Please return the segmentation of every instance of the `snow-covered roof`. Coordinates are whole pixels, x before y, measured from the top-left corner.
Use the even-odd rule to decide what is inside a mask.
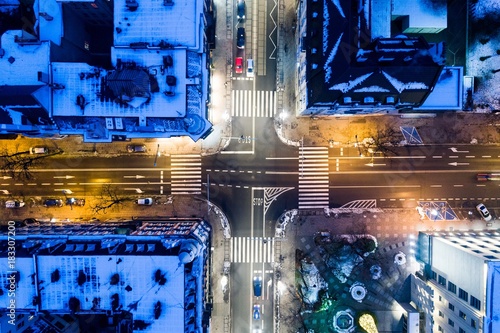
[[[93,255],[49,256],[45,255],[36,257],[39,281],[45,281],[39,285],[44,289],[40,292],[41,306],[42,310],[54,311],[69,310],[68,300],[72,297],[79,299],[82,312],[102,309],[107,310],[113,309],[111,295],[118,294],[118,304],[123,305],[123,310],[132,311],[135,320],[143,320],[151,324],[145,332],[155,333],[172,332],[184,332],[184,269],[178,266],[178,256],[153,256],[107,255],[97,256]],[[159,269],[168,281],[163,286],[155,281],[155,272]],[[162,304],[162,313],[158,319],[154,320],[154,306],[159,300]],[[57,269],[62,272],[60,280],[56,282],[51,282],[51,274]],[[84,272],[86,281],[80,286],[77,282],[80,272]],[[114,274],[118,274],[119,280],[116,284],[112,284],[111,279]],[[94,299],[100,299],[97,308],[93,303]]]
[[[15,41],[16,36],[21,38],[23,34],[21,30],[11,30],[5,32],[1,38],[1,48],[6,52],[0,60],[0,86],[5,85],[44,85],[45,83],[39,81],[38,72],[48,74],[49,70],[50,46],[48,42],[42,42],[34,44],[20,44]]]
[[[463,67],[444,67],[440,76],[433,90],[429,95],[421,107],[417,108],[417,110],[461,110],[463,102]]]
[[[441,1],[409,0],[393,0],[393,8],[392,15],[397,16],[409,16],[408,28],[403,32],[420,33],[439,31],[447,27],[447,10],[446,1]],[[426,30],[427,27],[429,31]]]
[[[137,1],[138,5],[136,11],[131,11],[127,6],[128,0],[116,0],[114,3],[114,23],[115,27],[114,36],[114,46],[128,46],[132,43],[143,42],[158,45],[162,40],[175,47],[180,46],[198,49],[200,37],[200,31],[201,19],[203,11],[203,1],[182,0],[171,0],[172,5],[168,5],[169,1],[161,0]]]
[[[51,41],[57,45],[61,45],[61,39],[64,33],[63,28],[62,2],[54,0],[35,0],[33,6],[35,15],[37,20],[37,24],[39,33],[39,37],[41,41]]]

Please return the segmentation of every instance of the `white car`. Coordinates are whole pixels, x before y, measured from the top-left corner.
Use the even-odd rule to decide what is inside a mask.
[[[23,201],[13,200],[9,200],[5,202],[5,207],[8,208],[21,208],[25,206],[25,203]]]
[[[480,214],[484,220],[488,222],[489,221],[493,218],[492,217],[487,208],[482,203],[476,206],[477,211],[480,213]]]
[[[32,154],[47,154],[49,151],[47,147],[30,147],[29,151],[31,155]]]
[[[151,206],[153,203],[153,199],[151,198],[141,198],[136,200],[136,204],[141,205]]]
[[[254,60],[252,59],[248,59],[247,62],[247,77],[254,77]]]

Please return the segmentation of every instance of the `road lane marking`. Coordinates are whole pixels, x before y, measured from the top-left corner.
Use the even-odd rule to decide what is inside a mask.
[[[434,158],[442,158],[442,156],[431,156]]]
[[[491,158],[491,156],[489,155],[484,155],[481,157],[486,158]]]
[[[460,156],[449,156],[449,158],[458,158]]]
[[[476,184],[477,187],[484,187],[487,185],[481,184]]]
[[[457,185],[452,185],[455,187],[463,187],[463,185],[455,184]]]
[[[443,186],[441,185],[430,185],[430,187],[435,187],[439,188]]]
[[[475,156],[467,155],[469,156],[464,156],[467,158],[475,158]]]

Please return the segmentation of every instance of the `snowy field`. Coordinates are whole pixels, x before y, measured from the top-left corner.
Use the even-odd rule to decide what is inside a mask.
[[[476,92],[473,97],[475,104],[489,104],[489,109],[500,110],[500,35],[497,33],[500,28],[500,1],[496,0],[479,0],[471,8],[470,22],[472,27],[478,29],[474,37],[469,43],[470,46],[468,56],[467,71],[466,75],[471,75],[475,77]],[[486,30],[479,30],[483,27],[490,27]]]

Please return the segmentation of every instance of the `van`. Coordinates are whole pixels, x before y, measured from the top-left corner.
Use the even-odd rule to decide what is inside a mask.
[[[254,63],[253,59],[248,59],[247,62],[247,77],[254,77]]]
[[[31,147],[29,150],[30,154],[47,154],[48,152],[48,148],[46,147]]]

